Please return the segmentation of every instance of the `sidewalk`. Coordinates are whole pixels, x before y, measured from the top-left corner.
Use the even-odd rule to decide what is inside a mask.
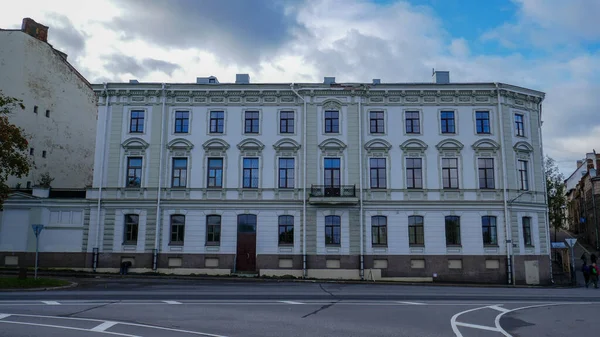
[[[581,259],[582,255],[585,251],[587,259],[589,265],[590,263],[590,254],[594,253],[599,256],[594,247],[578,240],[574,248],[574,254],[577,286],[585,286],[583,274],[581,270],[583,263]],[[577,238],[576,235],[566,230],[561,230],[557,234],[557,241],[562,242],[568,238]]]

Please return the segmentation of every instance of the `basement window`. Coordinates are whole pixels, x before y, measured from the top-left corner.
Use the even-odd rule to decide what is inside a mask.
[[[34,106],[34,108],[33,112],[37,114],[38,112],[38,106]]]
[[[46,158],[47,154],[48,153],[44,150],[42,153],[42,157],[45,158]]]
[[[49,119],[50,115],[50,110],[46,110],[46,115],[45,113],[46,117],[48,117]]]

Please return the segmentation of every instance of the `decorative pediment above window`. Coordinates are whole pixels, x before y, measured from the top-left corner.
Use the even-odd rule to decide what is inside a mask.
[[[520,152],[528,154],[534,151],[534,149],[529,143],[522,141],[518,142],[517,142],[513,147],[516,152]]]
[[[137,137],[133,137],[126,140],[122,143],[122,147],[127,150],[133,150],[142,151],[146,150],[149,146],[149,143],[142,139]]]
[[[252,138],[248,138],[240,142],[237,146],[238,149],[243,152],[251,151],[260,152],[264,149],[265,145],[263,143],[256,139]]]
[[[476,153],[487,152],[495,153],[500,149],[500,145],[498,143],[491,139],[487,138],[476,141],[472,146]]]
[[[440,141],[436,146],[441,155],[442,154],[446,152],[452,152],[455,154],[459,154],[464,147],[462,143],[454,139],[447,139]]]
[[[327,99],[329,100],[325,100],[322,104],[324,110],[336,110],[340,111],[342,107],[341,101],[340,103],[339,101],[332,99]]]
[[[226,151],[231,146],[226,142],[224,140],[215,138],[216,139],[210,139],[207,141],[202,145],[205,151],[215,150],[220,151]]]
[[[296,152],[301,148],[301,144],[290,138],[283,138],[276,142],[273,146],[274,149],[278,152]]]
[[[174,150],[181,150],[190,151],[194,146],[190,141],[182,138],[178,138],[173,140],[167,144],[167,148],[168,148],[173,151]]]
[[[392,147],[392,145],[388,142],[386,140],[377,138],[378,139],[373,139],[368,142],[364,145],[364,147],[368,153],[379,152],[387,154],[388,152]]]
[[[400,147],[404,153],[410,153],[411,156],[417,154],[424,155],[428,147],[428,145],[422,141],[418,139],[410,139],[401,144]]]
[[[345,149],[347,146],[341,140],[334,138],[330,138],[325,140],[318,145],[322,152],[325,153],[325,152],[330,153],[337,153],[341,154]]]

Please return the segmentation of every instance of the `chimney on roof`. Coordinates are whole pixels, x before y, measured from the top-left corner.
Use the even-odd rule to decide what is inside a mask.
[[[381,84],[381,80],[379,79],[373,79],[372,82],[373,85],[376,85]]]
[[[324,82],[322,83],[327,84],[335,84],[335,77],[324,77]]]
[[[249,84],[250,82],[249,74],[236,74],[236,84]]]
[[[578,168],[583,164],[583,160],[577,160],[576,164],[577,162],[577,168]]]
[[[450,82],[449,71],[435,71],[435,69],[433,69],[433,79],[434,83],[439,84],[449,84]]]
[[[47,42],[48,31],[49,27],[43,25],[38,23],[30,18],[24,18],[22,21],[21,31],[43,42]]]
[[[130,79],[129,82],[131,84],[137,84],[140,82],[136,79]]]

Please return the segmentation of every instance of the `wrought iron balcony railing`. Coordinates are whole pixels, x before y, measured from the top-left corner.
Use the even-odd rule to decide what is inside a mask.
[[[355,185],[343,185],[335,186],[315,185],[311,185],[309,197],[316,197],[333,198],[356,197],[356,189]]]

